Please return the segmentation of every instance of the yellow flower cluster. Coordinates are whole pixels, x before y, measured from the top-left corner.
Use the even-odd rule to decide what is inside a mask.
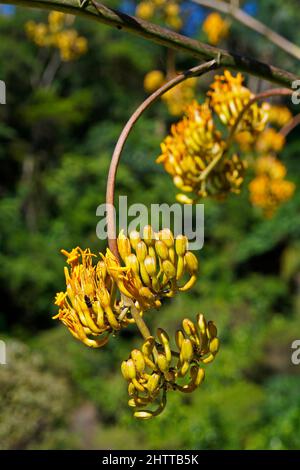
[[[132,323],[133,319],[129,317],[131,304],[138,309],[140,316],[146,310],[153,308],[160,308],[162,297],[173,297],[177,291],[187,291],[195,284],[198,270],[198,261],[195,255],[188,250],[186,237],[179,235],[175,238],[168,228],[155,234],[150,226],[146,226],[143,231],[144,240],[137,231],[132,231],[127,238],[122,231],[118,238],[118,249],[125,265],[121,265],[115,256],[109,250],[93,265],[93,260],[98,258],[89,251],[76,248],[69,252],[62,250],[63,254],[67,256],[67,263],[71,266],[70,271],[65,267],[66,291],[58,293],[54,302],[59,308],[59,313],[54,317],[62,321],[69,329],[74,336],[89,346],[100,347],[107,343],[108,335],[99,339],[94,339],[89,337],[117,331],[122,327]],[[123,302],[125,295],[127,302]]]
[[[219,117],[223,124],[230,129],[234,126],[240,113],[254,96],[248,88],[243,85],[244,78],[240,72],[234,77],[229,71],[225,70],[223,75],[217,75],[209,90],[208,94],[211,107]],[[255,135],[263,131],[265,127],[268,117],[269,106],[267,103],[260,106],[255,102],[244,114],[238,126],[237,132],[249,132]]]
[[[229,32],[229,25],[228,21],[224,20],[219,13],[214,12],[208,15],[203,24],[202,28],[207,36],[209,43],[213,45],[217,45],[220,41],[228,36]]]
[[[256,145],[256,151],[261,154],[266,154],[270,152],[274,152],[278,153],[283,149],[285,142],[285,137],[274,129],[269,127],[263,131],[260,135],[257,140]]]
[[[145,20],[149,20],[156,16],[160,18],[170,27],[176,30],[180,30],[182,26],[182,21],[180,15],[180,8],[178,0],[142,0],[137,6],[136,11],[136,15],[141,18]]]
[[[211,321],[207,323],[203,315],[199,314],[195,323],[186,318],[182,322],[182,328],[176,332],[175,338],[178,351],[171,350],[168,334],[162,329],[157,329],[157,340],[152,336],[148,337],[142,346],[141,350],[135,348],[131,353],[129,359],[123,362],[121,366],[122,373],[128,384],[129,406],[134,408],[134,417],[142,419],[148,419],[161,413],[166,404],[167,392],[177,390],[184,393],[191,393],[203,382],[205,374],[202,364],[207,364],[213,361],[219,349],[219,341],[215,324]],[[150,405],[156,406],[155,410],[145,409],[140,409]],[[188,382],[184,384],[185,378],[189,378]]]
[[[173,297],[177,291],[188,291],[196,282],[198,267],[198,261],[195,255],[188,250],[188,242],[185,236],[179,235],[174,239],[172,232],[168,229],[155,233],[151,226],[145,226],[142,240],[138,231],[132,231],[127,238],[121,230],[118,239],[118,249],[125,266],[121,273],[111,256],[107,261],[107,268],[109,273],[114,279],[120,291],[126,296],[134,301],[138,309],[144,311],[150,308],[160,308],[162,297]]]
[[[286,167],[275,156],[269,155],[259,157],[255,166],[256,174],[255,178],[249,183],[250,199],[253,205],[262,209],[266,218],[271,218],[280,205],[291,198],[295,190],[295,183],[285,180],[286,172]]]
[[[269,113],[269,122],[279,127],[280,128],[287,124],[292,118],[293,117],[291,111],[285,106],[276,105],[272,105],[270,108]]]
[[[108,275],[105,263],[100,259],[95,265],[92,260],[97,257],[91,253],[89,249],[83,250],[77,247],[70,252],[63,250],[61,251],[67,258],[67,262],[70,266],[70,270],[65,266],[66,291],[56,294],[55,304],[59,307],[59,313],[53,318],[61,320],[64,325],[66,325],[75,338],[80,340],[89,347],[100,347],[105,345],[108,341],[109,337],[109,333],[119,330],[122,326],[126,326],[129,320],[124,312],[121,302],[117,301],[114,282],[112,278]]]
[[[87,42],[86,38],[79,36],[76,30],[69,27],[74,21],[73,17],[60,12],[52,11],[48,16],[48,24],[41,23],[37,23],[31,20],[26,23],[25,29],[28,36],[34,43],[41,47],[53,47],[58,49],[62,60],[68,62],[76,59],[87,51]]]
[[[207,98],[203,104],[199,104],[195,101],[186,108],[185,115],[181,121],[172,125],[170,133],[161,144],[161,155],[157,158],[157,163],[163,163],[165,170],[172,176],[174,184],[182,192],[177,195],[177,200],[183,203],[194,203],[200,198],[209,196],[217,198],[223,198],[230,192],[238,193],[243,182],[246,163],[235,153],[230,156],[225,139],[218,130],[214,118],[215,113],[229,132],[236,122],[244,106],[248,103],[252,96],[250,91],[243,84],[243,77],[239,74],[235,77],[225,70],[224,75],[215,77],[215,81],[212,85]],[[237,130],[238,134],[248,132],[254,140],[263,131],[268,115],[264,105],[260,106],[254,103],[241,119]]]

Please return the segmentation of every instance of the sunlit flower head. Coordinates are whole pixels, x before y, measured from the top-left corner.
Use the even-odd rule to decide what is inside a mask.
[[[109,338],[109,334],[128,324],[128,320],[126,315],[121,315],[123,311],[121,302],[116,299],[116,291],[114,283],[111,277],[107,274],[107,269],[103,260],[97,261],[97,257],[91,253],[89,249],[83,250],[78,247],[69,252],[62,250],[63,254],[67,257],[67,262],[70,266],[70,268],[65,267],[66,291],[58,293],[55,300],[55,304],[59,307],[59,313],[53,318],[61,320],[64,325],[68,328],[74,337],[80,340],[88,346],[95,347],[100,347],[106,344]]]
[[[243,85],[244,79],[239,72],[235,77],[226,69],[223,75],[217,75],[211,86],[211,90],[207,93],[210,98],[210,105],[219,117],[223,124],[230,128],[234,126],[240,113],[254,95],[252,94],[250,90]],[[237,132],[247,131],[256,134],[262,132],[265,127],[268,117],[269,104],[264,103],[261,107],[255,102],[244,114],[238,126]]]
[[[139,309],[143,311],[152,308],[159,308],[163,297],[173,297],[177,291],[187,291],[196,283],[198,268],[198,261],[195,255],[188,250],[188,243],[186,237],[178,235],[175,239],[169,228],[155,233],[150,226],[145,226],[142,238],[138,231],[132,231],[127,238],[122,230],[118,237],[118,249],[124,265],[121,269],[114,255],[108,250],[105,258],[108,271],[116,283],[120,291],[134,302]]]

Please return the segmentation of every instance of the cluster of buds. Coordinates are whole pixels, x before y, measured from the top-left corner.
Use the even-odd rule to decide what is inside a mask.
[[[141,316],[145,310],[152,308],[160,308],[162,297],[173,297],[177,291],[187,291],[195,284],[198,270],[198,261],[195,255],[188,250],[188,242],[186,236],[178,235],[175,239],[170,229],[165,229],[155,234],[150,225],[143,229],[143,240],[138,231],[132,231],[127,238],[121,231],[118,238],[118,248],[123,264],[108,249],[105,256],[101,254],[100,261],[89,249],[83,250],[76,248],[69,252],[62,250],[71,269],[65,267],[66,291],[56,294],[55,304],[59,307],[59,313],[53,318],[61,320],[74,336],[85,344],[92,347],[100,347],[107,343],[110,334],[119,331],[122,327],[134,322],[130,315],[133,304]]]
[[[230,25],[229,25],[228,21],[224,20],[220,14],[215,11],[207,16],[203,23],[202,28],[204,32],[207,36],[209,43],[213,45],[216,45],[221,42],[221,40],[227,37],[229,33],[229,29]]]
[[[127,325],[131,320],[127,315],[127,309],[116,298],[116,287],[112,278],[109,275],[105,263],[100,259],[95,265],[92,260],[97,257],[91,253],[89,249],[83,250],[77,247],[70,252],[63,250],[61,251],[67,258],[67,262],[70,266],[70,268],[65,267],[66,292],[59,292],[56,296],[55,303],[59,308],[58,314],[54,316],[54,319],[59,319],[69,330],[75,338],[81,341],[88,346],[96,348],[104,346],[108,342],[110,333],[118,331],[122,327]]]
[[[129,359],[122,362],[121,369],[124,378],[128,381],[129,406],[134,408],[134,417],[142,419],[148,419],[158,415],[165,408],[167,392],[177,390],[184,393],[191,393],[204,381],[205,371],[202,366],[213,361],[219,349],[219,341],[215,324],[211,320],[207,323],[203,315],[199,314],[195,323],[186,318],[182,322],[182,328],[176,332],[175,338],[177,351],[172,351],[168,334],[162,329],[157,329],[157,340],[152,336],[146,339],[142,346],[141,350],[135,348],[131,353]],[[149,405],[155,406],[155,410],[141,409]]]
[[[188,240],[184,235],[178,235],[175,239],[170,229],[164,229],[159,232],[155,233],[150,225],[143,228],[143,239],[138,231],[131,231],[128,238],[121,230],[117,240],[119,253],[125,266],[120,268],[117,261],[109,251],[106,256],[106,263],[109,274],[113,277],[121,293],[132,300],[138,309],[144,311],[151,308],[160,308],[162,297],[173,297],[177,291],[188,291],[196,282],[198,267],[198,261],[195,255],[188,250]]]
[[[51,11],[48,16],[48,24],[41,23],[37,23],[33,21],[28,21],[26,24],[26,32],[29,38],[36,44],[41,47],[53,47],[59,50],[60,54],[61,60],[66,62],[75,60],[87,51],[87,40],[78,34],[76,30],[70,27],[74,21],[74,17],[57,11]]]
[[[164,22],[168,26],[176,30],[180,30],[182,26],[182,21],[180,15],[180,8],[178,0],[143,0],[136,6],[136,15],[142,19],[149,20],[156,16]]]
[[[285,179],[286,173],[286,166],[273,155],[260,156],[255,165],[256,177],[249,183],[250,200],[253,205],[262,209],[263,213],[266,218],[271,218],[277,210],[279,206],[291,198],[295,190],[295,184],[292,182]]]
[[[269,111],[269,117],[268,122],[280,128],[287,124],[293,117],[292,113],[291,112],[286,106],[278,105],[271,105]]]
[[[268,116],[266,104],[261,106],[254,102],[241,117],[240,113],[253,97],[250,90],[243,85],[243,77],[239,73],[235,78],[229,71],[225,71],[223,76],[216,76],[204,104],[199,104],[195,101],[190,105],[186,107],[185,115],[181,121],[172,125],[170,133],[161,144],[162,154],[157,158],[157,163],[163,163],[165,170],[172,176],[174,184],[181,192],[176,197],[179,202],[191,204],[204,197],[212,197],[222,199],[231,192],[238,193],[243,182],[246,164],[237,153],[230,154],[226,139],[217,129],[217,125],[214,118],[216,114],[229,133],[238,121],[236,136],[246,135],[251,137],[251,141],[255,141],[264,129]]]
[[[230,129],[236,124],[241,112],[254,96],[248,88],[243,85],[244,79],[240,72],[234,77],[229,71],[225,70],[223,75],[217,75],[208,92],[209,99],[211,108],[215,111],[222,123]],[[268,119],[269,104],[264,103],[260,107],[258,103],[253,103],[243,115],[239,123],[236,133],[248,131],[254,137],[263,131]]]

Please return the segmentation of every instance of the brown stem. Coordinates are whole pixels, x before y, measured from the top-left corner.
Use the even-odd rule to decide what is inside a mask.
[[[295,116],[283,127],[282,128],[279,133],[285,137],[287,137],[289,133],[293,131],[294,128],[300,124],[300,113]]]
[[[213,47],[199,41],[187,37],[139,18],[125,14],[119,11],[110,8],[102,4],[96,0],[91,0],[80,8],[80,0],[1,0],[2,3],[13,4],[21,6],[54,10],[81,16],[134,34],[156,43],[191,55],[199,60],[206,60],[218,59],[220,66],[248,73],[276,83],[281,86],[292,86],[292,82],[300,78],[295,75],[279,68],[256,60],[252,58],[232,53],[228,51]]]
[[[191,77],[200,76],[214,69],[217,69],[219,66],[216,60],[212,60],[212,61],[199,65],[189,70],[179,74],[174,78],[170,80],[153,93],[137,108],[128,121],[122,131],[114,150],[110,165],[107,182],[106,200],[107,208],[107,226],[109,247],[113,254],[119,259],[119,256],[116,237],[116,230],[114,212],[114,199],[116,175],[122,151],[131,130],[139,118],[149,107],[155,101],[166,92],[185,80]]]
[[[285,96],[292,95],[293,91],[289,89],[285,88],[277,88],[275,89],[270,89],[256,95],[252,98],[249,101],[242,110],[238,116],[231,130],[230,134],[228,138],[226,147],[229,148],[232,143],[235,134],[242,119],[244,115],[254,103],[262,99],[264,99],[275,96]]]

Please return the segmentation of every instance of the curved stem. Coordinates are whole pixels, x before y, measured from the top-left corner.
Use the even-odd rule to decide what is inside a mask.
[[[300,125],[300,113],[296,115],[278,132],[285,137],[287,137],[289,133],[293,131],[296,126]]]
[[[119,259],[119,256],[116,237],[116,230],[114,212],[114,199],[116,175],[122,151],[130,132],[141,115],[161,96],[166,92],[180,83],[189,78],[202,75],[210,71],[219,67],[217,60],[212,60],[212,61],[199,65],[189,70],[177,75],[176,77],[170,80],[148,97],[136,110],[131,116],[122,131],[114,150],[110,165],[107,182],[106,200],[107,216],[107,226],[109,247],[113,254]]]
[[[191,55],[199,60],[219,60],[220,66],[251,74],[273,82],[283,86],[292,86],[293,81],[300,79],[296,75],[281,69],[248,57],[232,53],[228,51],[217,48],[187,37],[152,23],[110,8],[102,4],[97,0],[88,0],[84,3],[79,0],[0,0],[5,4],[12,4],[21,6],[54,10],[81,16],[134,34],[156,43]]]
[[[238,116],[235,123],[232,128],[229,136],[227,142],[227,148],[229,148],[232,143],[235,134],[242,119],[244,115],[254,103],[262,99],[264,99],[275,96],[285,96],[292,95],[293,91],[287,88],[277,88],[273,89],[270,89],[256,95],[251,99],[249,101],[246,105],[242,110]]]

